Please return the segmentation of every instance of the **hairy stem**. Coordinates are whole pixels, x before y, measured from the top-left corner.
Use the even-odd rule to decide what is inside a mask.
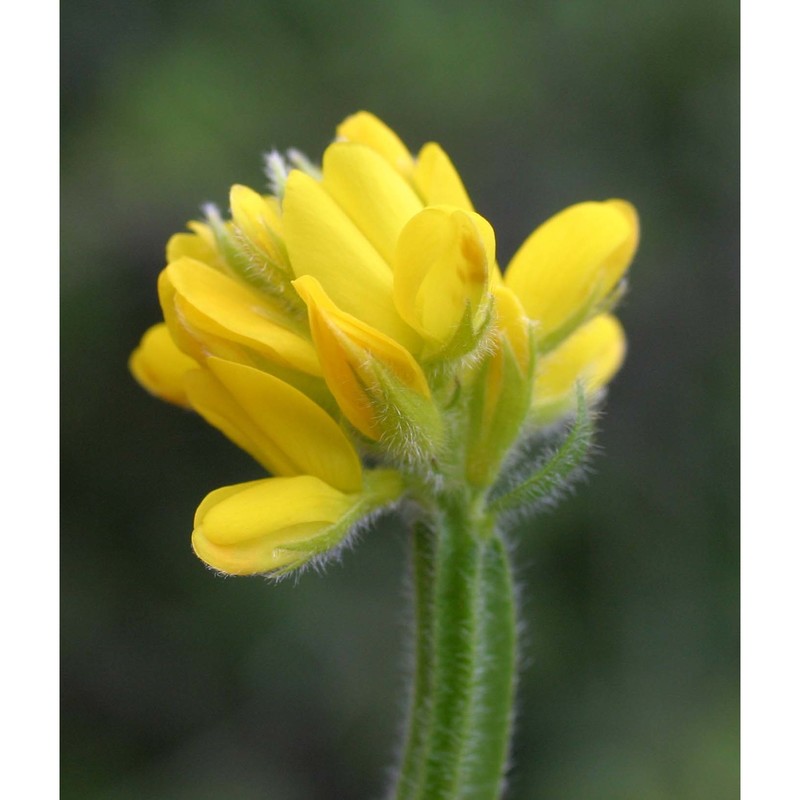
[[[416,618],[416,666],[406,746],[396,788],[395,800],[494,800],[501,795],[509,746],[516,661],[516,641],[512,583],[505,547],[493,527],[492,518],[483,514],[466,494],[440,497],[439,511],[429,523],[417,525],[414,534],[414,559]]]

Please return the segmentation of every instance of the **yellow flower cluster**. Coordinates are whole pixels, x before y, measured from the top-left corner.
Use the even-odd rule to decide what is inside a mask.
[[[505,453],[527,426],[550,423],[573,408],[578,381],[590,396],[600,391],[620,367],[626,346],[620,322],[609,313],[639,240],[635,209],[623,201],[585,202],[566,209],[533,231],[502,273],[495,260],[495,237],[491,224],[476,212],[455,168],[441,146],[429,142],[414,157],[395,133],[373,115],[360,111],[338,126],[336,141],[325,150],[320,170],[293,153],[294,169],[272,155],[273,194],[263,195],[243,186],[232,187],[228,221],[215,212],[170,239],[158,289],[165,322],[147,331],[129,364],[136,379],[154,395],[196,411],[262,464],[274,477],[213,491],[198,508],[192,541],[196,553],[213,568],[236,575],[293,569],[338,545],[355,524],[417,484],[460,482],[481,493],[494,482]],[[362,455],[380,467],[365,469]]]

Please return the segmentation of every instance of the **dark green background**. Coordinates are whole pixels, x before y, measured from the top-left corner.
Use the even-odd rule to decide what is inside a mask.
[[[212,488],[259,476],[259,467],[197,418],[148,397],[128,376],[125,360],[144,329],[159,318],[155,287],[166,240],[208,200],[225,207],[231,182],[263,186],[260,157],[267,148],[297,146],[317,159],[341,118],[363,107],[383,117],[415,149],[428,139],[440,140],[459,167],[479,210],[494,223],[503,264],[535,225],[572,202],[618,196],[633,200],[642,215],[643,241],[620,314],[631,339],[628,363],[610,391],[593,475],[563,507],[514,532],[523,622],[524,657],[509,796],[510,800],[724,800],[738,796],[738,5],[729,1],[397,2],[72,2],[62,4],[62,265],[62,767],[64,800],[276,800],[380,798],[387,787],[400,730],[409,651],[406,532],[395,518],[369,533],[328,572],[273,586],[259,579],[216,579],[190,552],[193,508]]]

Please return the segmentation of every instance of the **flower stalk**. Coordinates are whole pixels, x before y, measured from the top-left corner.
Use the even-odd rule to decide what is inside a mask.
[[[416,613],[415,672],[405,750],[396,786],[395,800],[492,800],[501,794],[510,741],[516,661],[516,634],[513,589],[506,548],[496,529],[492,516],[481,509],[482,504],[467,493],[439,496],[438,506],[429,520],[418,522],[413,533],[413,557]]]

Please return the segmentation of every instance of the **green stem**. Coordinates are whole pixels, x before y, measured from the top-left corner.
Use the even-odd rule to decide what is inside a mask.
[[[414,563],[417,628],[415,677],[406,747],[397,783],[395,800],[495,800],[501,793],[509,746],[516,661],[516,642],[512,580],[504,545],[494,529],[492,519],[476,509],[467,496],[442,496],[438,513],[429,525],[418,524],[414,533]]]

